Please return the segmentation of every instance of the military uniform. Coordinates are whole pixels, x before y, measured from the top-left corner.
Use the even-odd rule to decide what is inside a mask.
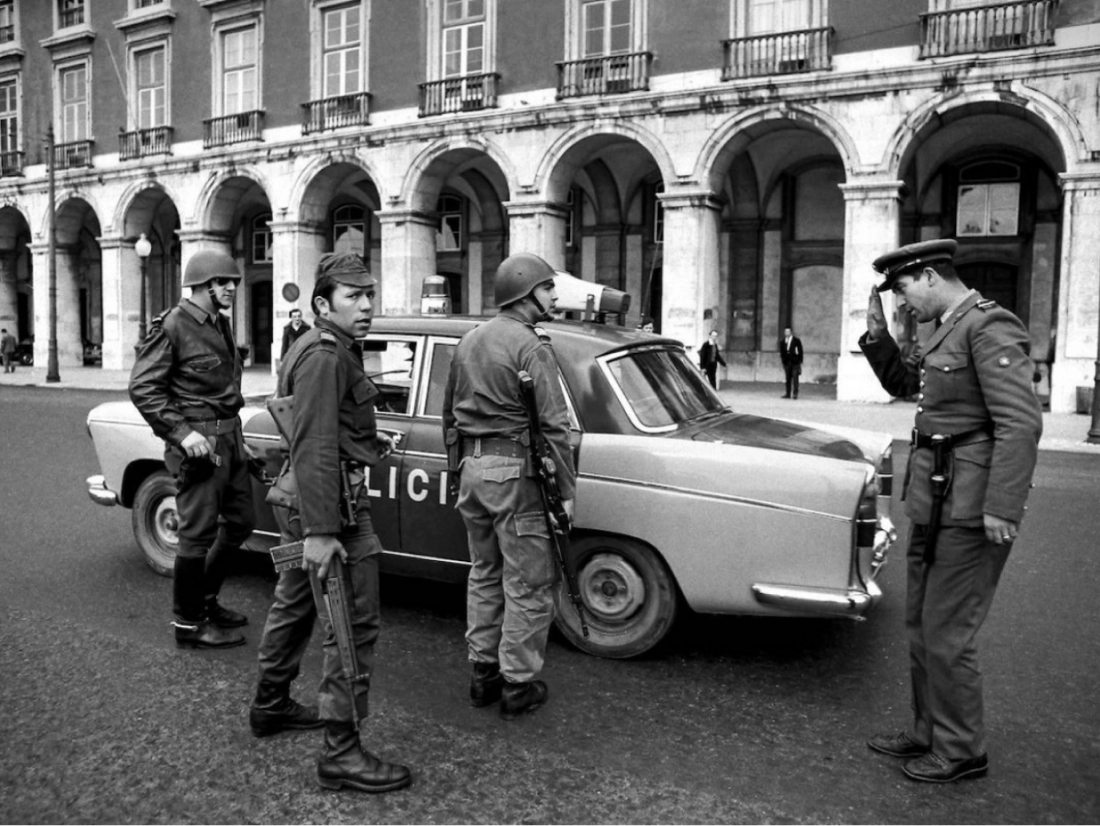
[[[468,579],[467,640],[470,661],[499,668],[508,684],[530,684],[542,670],[548,634],[553,615],[553,590],[558,574],[538,487],[529,460],[528,416],[521,394],[519,372],[525,369],[533,378],[542,429],[554,453],[557,481],[563,499],[574,498],[575,472],[569,440],[569,422],[555,357],[546,337],[513,308],[504,308],[500,314],[466,334],[456,348],[445,392],[443,422],[448,441],[460,440],[460,487],[457,506],[466,524],[472,565]]]
[[[166,442],[165,464],[177,478],[178,548],[174,573],[174,611],[178,625],[202,623],[208,615],[220,628],[245,624],[244,616],[221,609],[216,600],[232,556],[253,531],[254,521],[249,465],[238,414],[244,403],[240,388],[243,365],[226,318],[220,312],[209,313],[186,297],[178,305],[153,319],[149,333],[140,346],[129,384],[129,396],[155,433]],[[193,431],[205,435],[217,459],[187,458],[179,446]]]
[[[982,521],[985,513],[1019,524],[1023,517],[1042,427],[1041,411],[1031,385],[1028,330],[1013,314],[971,291],[948,315],[924,345],[918,362],[906,362],[889,335],[869,343],[866,333],[859,343],[885,390],[896,397],[917,396],[915,430],[904,485],[905,511],[912,523],[908,553],[906,622],[910,646],[913,722],[905,735],[915,747],[952,762],[971,761],[977,771],[984,771],[985,740],[980,672],[977,665],[975,637],[987,614],[1011,545],[987,540]],[[947,466],[948,485],[932,560],[925,558],[933,509],[933,434],[952,437]],[[876,269],[889,275],[884,290],[901,272],[890,265],[903,265],[909,274],[935,254],[946,260],[954,250],[954,242],[927,242],[898,250],[876,262]]]

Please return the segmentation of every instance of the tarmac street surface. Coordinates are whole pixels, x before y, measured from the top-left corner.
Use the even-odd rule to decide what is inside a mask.
[[[885,600],[868,622],[785,620],[685,615],[666,646],[637,661],[588,658],[552,637],[545,675],[551,691],[549,704],[532,717],[505,724],[493,711],[468,707],[463,589],[388,577],[383,579],[383,625],[365,740],[378,754],[413,766],[414,785],[382,797],[321,792],[312,779],[318,732],[256,740],[247,731],[247,710],[256,678],[255,649],[275,581],[267,559],[245,554],[223,592],[225,603],[249,614],[248,646],[220,652],[179,652],[169,630],[171,583],[149,571],[132,538],[129,510],[97,507],[87,499],[84,478],[99,471],[83,422],[90,407],[123,393],[23,386],[18,372],[0,394],[0,822],[635,822],[1090,823],[1100,822],[1100,718],[1094,680],[1100,669],[1100,613],[1095,611],[1100,574],[1094,518],[1100,511],[1100,452],[1082,444],[1089,418],[1077,416],[1065,436],[1077,452],[1043,449],[1028,515],[979,643],[985,681],[991,769],[986,779],[934,787],[902,777],[897,761],[868,751],[866,736],[900,728],[908,712],[907,652],[902,623],[904,592],[903,540],[882,575]],[[765,399],[764,388],[723,390],[737,410],[777,409],[792,418],[823,416],[904,435],[910,405],[848,406],[805,392],[798,402]],[[306,701],[315,697],[321,646],[315,634],[294,693]],[[903,469],[908,448],[896,440],[896,468]],[[907,525],[896,501],[893,512],[903,534]]]

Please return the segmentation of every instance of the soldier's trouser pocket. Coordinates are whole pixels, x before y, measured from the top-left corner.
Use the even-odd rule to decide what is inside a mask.
[[[544,512],[540,510],[534,510],[514,514],[515,536],[512,543],[513,547],[505,551],[506,560],[510,558],[520,581],[531,590],[543,588],[556,583],[558,571]]]

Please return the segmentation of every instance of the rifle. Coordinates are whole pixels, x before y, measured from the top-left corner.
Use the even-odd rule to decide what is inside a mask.
[[[521,391],[528,414],[532,460],[540,493],[547,527],[563,576],[567,593],[578,616],[584,638],[589,638],[589,631],[574,578],[567,561],[568,535],[572,522],[565,509],[555,475],[556,468],[549,444],[542,432],[534,390],[534,381],[528,372],[520,370],[519,375]]]
[[[354,636],[350,613],[351,603],[348,585],[344,577],[345,566],[339,555],[334,555],[331,560],[327,578],[321,582],[321,589],[337,646],[344,674],[349,686],[353,723],[358,731],[360,721],[355,698],[355,684],[369,682],[369,675],[363,675],[360,671],[355,649]],[[304,541],[297,541],[273,547],[270,552],[277,572],[303,567]]]

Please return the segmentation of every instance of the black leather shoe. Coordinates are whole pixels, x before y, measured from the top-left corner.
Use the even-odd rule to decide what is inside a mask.
[[[317,706],[303,705],[287,697],[283,702],[272,708],[263,708],[251,707],[249,713],[249,721],[252,734],[259,738],[267,737],[286,731],[296,731],[316,729],[324,727],[324,721],[319,719]]]
[[[203,649],[210,649],[234,647],[245,644],[244,635],[223,630],[208,622],[204,622],[196,624],[187,624],[178,621],[174,623],[176,645],[180,648]]]
[[[905,758],[912,758],[922,756],[929,751],[928,747],[919,745],[910,739],[905,732],[895,734],[881,734],[873,736],[867,743],[868,747],[877,752],[894,757]]]
[[[503,688],[500,704],[500,716],[506,720],[511,720],[523,714],[534,712],[548,700],[548,688],[545,682],[537,680],[524,683],[506,683]]]
[[[385,762],[362,748],[358,733],[351,724],[330,722],[325,725],[324,750],[318,760],[317,775],[319,785],[326,790],[350,789],[370,793],[381,793],[395,790],[408,786],[412,781],[410,769],[403,765]]]
[[[472,674],[470,684],[470,703],[473,707],[480,708],[494,704],[500,701],[504,684],[504,679],[500,672],[499,664],[493,663],[473,663]]]
[[[975,778],[985,775],[988,770],[988,756],[984,754],[974,758],[959,760],[952,760],[939,756],[931,751],[918,758],[910,761],[903,766],[903,772],[909,778],[917,781],[935,783],[945,783],[967,778]]]
[[[220,628],[235,628],[244,626],[248,624],[248,619],[244,614],[225,608],[219,604],[216,597],[206,597],[206,612],[208,621]]]

